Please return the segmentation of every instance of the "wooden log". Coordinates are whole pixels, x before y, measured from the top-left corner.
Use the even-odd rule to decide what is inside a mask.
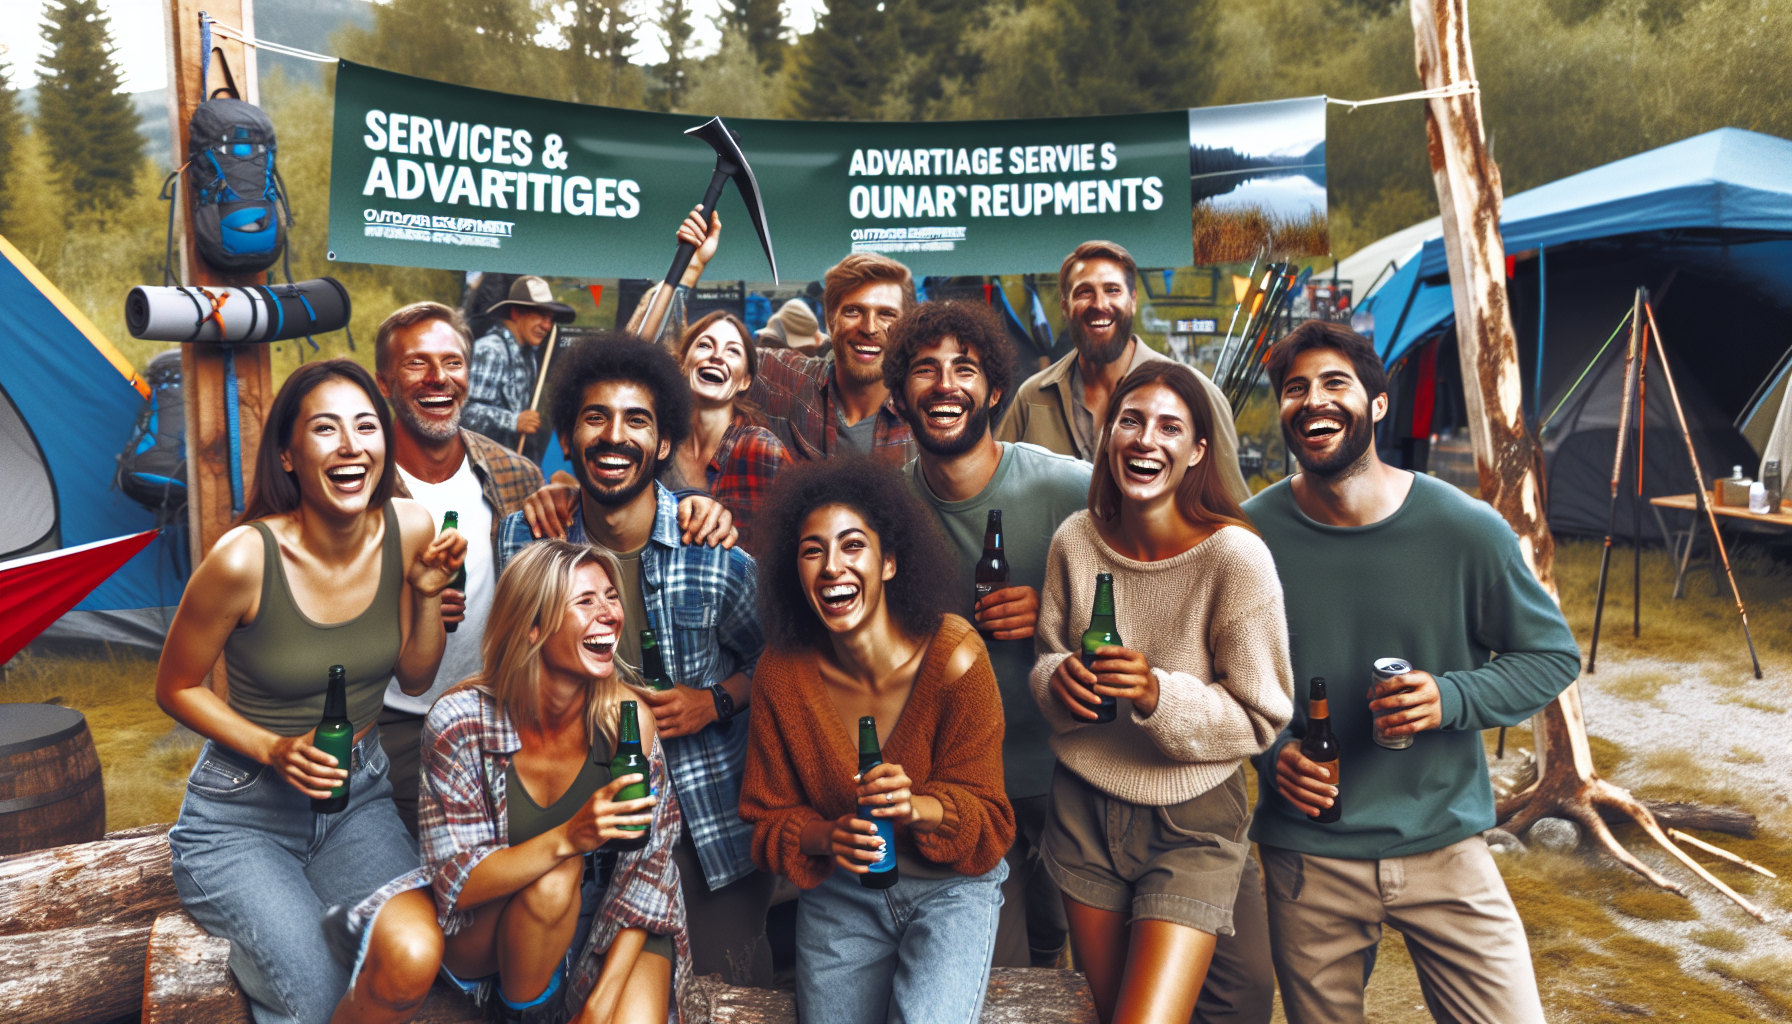
[[[248,1001],[228,968],[230,942],[209,935],[185,910],[175,909],[157,916],[149,939],[141,985],[141,1024],[246,1024],[251,1020]]]
[[[0,936],[0,1019],[12,1024],[100,1024],[135,1012],[141,1001],[144,961],[151,930],[150,922],[128,925],[97,925]]]
[[[106,832],[103,839],[107,841],[112,841],[159,836],[165,837],[173,826],[173,822],[163,822],[114,831]]]
[[[1081,972],[1049,969],[1016,969],[994,968],[992,972],[979,1024],[1096,1024],[1097,1019],[1090,990]],[[718,974],[692,980],[684,1005],[686,1024],[792,1024],[796,1021],[794,994],[788,991],[737,987],[722,982]]]
[[[126,924],[149,926],[160,913],[180,905],[172,878],[169,846],[164,836],[155,836],[69,845],[0,860],[0,936],[77,927]]]
[[[251,1024],[249,1002],[228,968],[230,941],[210,935],[182,909],[166,912],[156,918],[143,968],[141,1024]],[[457,990],[438,980],[411,1024],[480,1024],[483,1018],[479,1010]]]
[[[1653,814],[1658,824],[1665,828],[1691,829],[1717,832],[1742,838],[1754,838],[1758,822],[1755,816],[1739,809],[1689,803],[1643,800],[1639,802]],[[1600,806],[1599,815],[1608,822],[1619,823],[1632,821],[1631,816],[1613,807]]]

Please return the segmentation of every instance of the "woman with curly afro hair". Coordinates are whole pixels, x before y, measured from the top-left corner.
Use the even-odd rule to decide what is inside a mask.
[[[754,825],[753,856],[760,868],[786,876],[801,889],[796,932],[798,1018],[806,1024],[883,1020],[975,1021],[986,989],[1015,819],[1002,784],[1002,703],[983,642],[968,621],[945,612],[956,592],[956,564],[935,522],[895,469],[863,457],[797,465],[779,476],[763,513],[760,612],[769,647],[758,664],[740,816]],[[860,728],[874,722],[883,762],[859,775]],[[875,822],[888,824],[894,850],[888,849]]]

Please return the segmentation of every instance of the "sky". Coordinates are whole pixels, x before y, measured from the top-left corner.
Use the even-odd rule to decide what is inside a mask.
[[[1244,155],[1262,156],[1299,143],[1316,144],[1325,138],[1325,101],[1320,96],[1258,103],[1198,108],[1190,113],[1190,145],[1214,148],[1229,147]]]
[[[122,70],[124,92],[138,92],[165,87],[167,75],[163,4],[158,0],[100,0],[100,5],[110,17],[113,36],[119,44],[116,58]],[[0,0],[0,44],[8,48],[2,58],[13,66],[13,85],[24,88],[34,85],[41,70],[35,65],[44,47],[40,31],[45,0]],[[711,19],[721,11],[717,0],[693,0],[695,33],[692,45],[698,55],[712,53],[720,41]],[[786,0],[787,24],[801,34],[812,30],[818,10],[825,9],[825,0]],[[636,58],[643,63],[656,63],[664,58],[663,48],[650,30]],[[645,0],[637,0],[637,7],[647,7]]]

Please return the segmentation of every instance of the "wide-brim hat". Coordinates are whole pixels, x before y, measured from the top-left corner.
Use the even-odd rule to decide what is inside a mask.
[[[792,348],[816,345],[820,340],[820,326],[810,307],[801,298],[793,298],[784,304],[776,315],[784,328],[787,344]]]
[[[543,278],[536,276],[521,276],[513,283],[507,299],[494,304],[487,309],[488,314],[501,317],[508,314],[502,311],[507,307],[535,308],[548,312],[558,323],[569,323],[576,318],[576,311],[569,305],[553,301],[551,288]]]

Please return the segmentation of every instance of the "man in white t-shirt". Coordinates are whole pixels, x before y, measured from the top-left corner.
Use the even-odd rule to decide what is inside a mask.
[[[394,409],[392,447],[400,478],[396,493],[422,502],[439,524],[449,510],[458,513],[458,530],[470,539],[465,566],[467,577],[464,590],[448,589],[443,598],[443,617],[450,630],[434,685],[422,695],[406,696],[394,681],[389,685],[379,722],[381,741],[391,763],[390,776],[400,817],[416,836],[420,739],[424,719],[437,696],[479,670],[482,633],[496,584],[495,527],[543,483],[535,464],[480,434],[459,426],[468,390],[471,337],[458,311],[436,302],[418,302],[394,311],[379,327],[375,345],[376,379]]]

